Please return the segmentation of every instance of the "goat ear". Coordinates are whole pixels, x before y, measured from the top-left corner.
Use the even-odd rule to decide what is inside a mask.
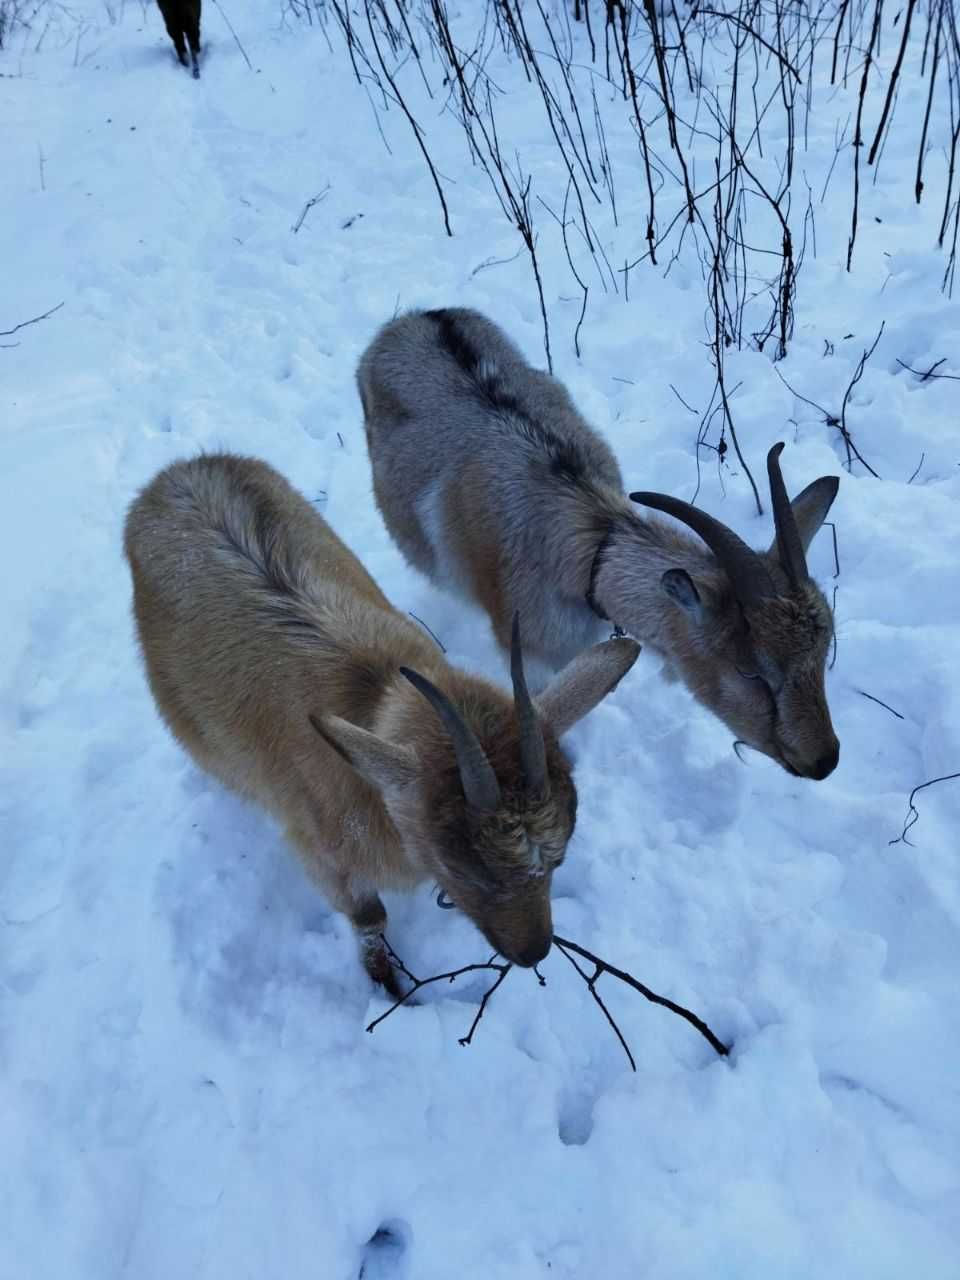
[[[821,527],[837,494],[839,483],[839,476],[824,476],[814,481],[801,491],[791,502],[791,507],[805,554],[814,537]],[[767,552],[774,561],[778,558],[778,547],[776,537]]]
[[[661,578],[661,586],[666,595],[688,614],[698,623],[703,622],[704,608],[700,595],[690,575],[685,570],[676,568],[665,571]]]
[[[396,791],[413,782],[420,773],[418,757],[412,748],[387,741],[347,721],[335,716],[319,718],[311,714],[309,718],[311,724],[321,738],[367,781],[381,791]]]
[[[614,689],[636,660],[641,646],[632,638],[618,637],[594,646],[579,655],[557,674],[547,687],[535,700],[537,711],[552,727],[557,736],[561,736],[588,713]]]

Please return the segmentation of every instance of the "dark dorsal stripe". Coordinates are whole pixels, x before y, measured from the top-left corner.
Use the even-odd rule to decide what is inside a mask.
[[[479,398],[496,413],[509,416],[513,421],[519,434],[547,456],[551,474],[565,482],[573,484],[587,483],[588,465],[580,449],[574,444],[558,437],[545,424],[531,416],[523,404],[508,390],[495,367],[488,364],[458,322],[456,314],[448,309],[435,309],[422,313],[437,324],[439,343],[470,380]]]

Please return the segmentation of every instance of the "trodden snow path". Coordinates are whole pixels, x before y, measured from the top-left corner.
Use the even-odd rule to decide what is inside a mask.
[[[236,0],[229,13],[255,68],[251,73],[211,4],[201,82],[177,70],[157,12],[81,2],[82,42],[17,47],[1,61],[0,329],[65,304],[1,349],[3,580],[0,869],[0,1280],[239,1280],[462,1280],[955,1277],[960,1266],[960,962],[959,783],[922,791],[911,844],[897,843],[914,785],[960,769],[957,384],[913,378],[896,361],[960,374],[959,308],[936,292],[943,260],[930,250],[932,214],[901,197],[911,153],[890,143],[882,181],[865,195],[862,260],[847,278],[839,248],[804,262],[797,337],[784,370],[794,387],[833,404],[882,318],[887,328],[854,401],[880,480],[841,472],[837,433],[780,385],[765,355],[734,355],[740,433],[754,462],[780,437],[789,488],[839,471],[838,659],[827,686],[843,752],[837,773],[813,786],[756,759],[743,768],[723,731],[645,655],[622,688],[570,737],[580,794],[579,829],[556,883],[556,927],[702,1015],[736,1048],[724,1062],[683,1022],[612,986],[603,990],[639,1062],[635,1076],[584,987],[557,953],[544,963],[545,989],[530,974],[510,974],[468,1049],[460,1047],[482,985],[458,983],[364,1033],[384,1004],[360,972],[348,924],[328,910],[269,821],[198,773],[164,731],[153,709],[134,647],[120,530],[128,501],[162,464],[205,447],[257,453],[310,495],[399,606],[428,621],[456,662],[505,678],[485,620],[405,567],[374,509],[353,367],[373,332],[398,306],[468,304],[489,312],[541,363],[541,320],[524,259],[475,270],[516,253],[517,240],[440,106],[429,116],[432,154],[446,182],[456,236],[445,237],[431,182],[401,114],[374,115],[338,43]],[[542,241],[557,372],[617,449],[628,484],[691,495],[694,431],[669,386],[701,409],[710,391],[697,264],[635,276],[643,302],[592,295],[583,362],[575,360],[563,251],[545,227]],[[418,975],[486,958],[483,940],[458,913],[437,911],[428,889],[389,901],[391,941]],[[721,488],[707,467],[701,500],[759,546],[771,538],[740,477]],[[549,168],[542,125],[506,66],[527,166]],[[811,553],[815,574],[833,586],[833,548],[824,532]],[[821,245],[848,219],[845,206],[820,211]],[[612,150],[635,146],[626,123]]]

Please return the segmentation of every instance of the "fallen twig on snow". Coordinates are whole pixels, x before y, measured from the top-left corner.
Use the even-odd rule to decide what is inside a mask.
[[[48,318],[58,311],[66,304],[62,301],[44,313],[40,315],[14,325],[10,330],[0,331],[0,337],[11,336],[22,329],[40,322]]]
[[[918,792],[936,784],[952,780],[960,779],[960,773],[954,773],[932,779],[920,784],[911,791],[908,801],[908,815],[900,836],[888,841],[888,845],[893,845],[902,842],[913,847],[912,843],[907,837],[907,833],[916,823],[919,819],[919,812],[914,803],[914,798]]]
[[[423,987],[442,981],[453,982],[459,977],[469,973],[487,970],[496,971],[499,976],[484,994],[468,1033],[458,1041],[462,1045],[469,1045],[490,999],[513,967],[509,962],[496,960],[496,954],[487,962],[469,964],[454,970],[424,979],[416,978],[397,955],[382,933],[380,937],[392,963],[413,985],[406,993],[389,1008],[367,1025],[366,1031],[371,1034],[376,1026],[409,1001],[412,996]],[[541,986],[545,981],[540,977]]]
[[[311,208],[324,200],[331,190],[331,184],[328,182],[324,188],[316,195],[306,202],[300,215],[292,229],[293,234],[297,234],[301,228]]]
[[[883,707],[900,720],[905,720],[905,716],[894,709],[882,700],[867,692],[856,687],[855,691],[862,696]]]
[[[724,1045],[705,1022],[686,1008],[654,992],[628,973],[613,966],[574,942],[554,934],[554,942],[584,979],[594,999],[602,1009],[625,1051],[635,1072],[636,1068],[633,1057],[620,1030],[596,991],[596,982],[606,972],[637,991],[649,1001],[669,1009],[692,1025],[707,1039],[719,1056],[729,1055],[729,1047]],[[594,974],[588,978],[569,952],[573,952],[595,965]]]
[[[875,351],[884,330],[885,322],[881,322],[877,335],[870,347],[864,350],[845,391],[839,416],[818,403],[799,393],[788,381],[774,364],[773,371],[787,389],[799,400],[815,409],[822,414],[826,425],[837,428],[842,436],[847,455],[847,469],[851,471],[854,458],[860,462],[870,474],[879,479],[879,475],[860,453],[854,441],[846,422],[846,410],[853,389],[862,378],[866,364]]]
[[[605,973],[620,980],[641,994],[647,1000],[670,1010],[691,1024],[707,1039],[718,1055],[727,1057],[729,1050],[702,1019],[684,1007],[654,992],[628,973],[614,966],[572,941],[554,934],[553,942],[585,982],[594,1000],[598,1004],[624,1050],[632,1068],[636,1072],[636,1062],[622,1032],[596,989],[597,982]],[[409,990],[365,1028],[371,1033],[380,1023],[405,1004],[422,988],[440,982],[453,983],[458,977],[487,970],[497,973],[497,978],[485,992],[467,1034],[458,1040],[461,1045],[469,1045],[491,998],[514,966],[505,960],[497,960],[497,952],[486,962],[474,963],[424,979],[417,978],[406,966],[381,933],[381,939],[391,961],[400,973],[412,984]],[[576,955],[588,961],[595,967],[591,975],[577,962]],[[437,905],[449,910],[454,904],[438,894]],[[534,966],[534,972],[541,987],[546,981]]]
[[[878,473],[866,462],[854,443],[846,423],[846,408],[853,389],[862,378],[866,364],[876,349],[884,330],[886,321],[882,321],[876,337],[870,347],[864,350],[859,360],[853,375],[846,389],[841,407],[840,420],[838,426],[846,446],[848,471],[852,469],[852,456],[856,458],[874,477],[879,479]]]
[[[960,375],[936,372],[939,366],[946,362],[947,356],[937,361],[925,371],[916,369],[897,357],[896,363],[906,370],[916,375],[921,382],[938,379],[955,380],[960,382]]]

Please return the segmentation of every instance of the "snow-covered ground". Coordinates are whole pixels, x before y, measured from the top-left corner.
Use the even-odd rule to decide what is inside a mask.
[[[757,756],[739,764],[725,732],[645,655],[615,695],[570,736],[581,800],[578,831],[556,883],[556,927],[705,1017],[735,1050],[722,1062],[687,1024],[606,979],[602,991],[638,1058],[635,1075],[578,977],[555,951],[542,967],[547,987],[516,971],[496,994],[470,1047],[460,1047],[482,985],[438,989],[366,1035],[383,1002],[360,971],[349,925],[326,908],[269,820],[200,775],[160,725],[134,647],[120,529],[129,499],[166,462],[208,447],[262,455],[306,491],[400,607],[428,621],[457,663],[506,678],[484,619],[407,569],[374,509],[353,368],[372,332],[400,306],[468,304],[490,313],[542,364],[541,317],[526,261],[516,238],[450,116],[405,78],[445,185],[455,236],[445,236],[429,175],[401,111],[375,112],[352,76],[339,33],[288,22],[251,0],[225,5],[254,69],[248,69],[215,4],[205,6],[206,59],[199,84],[177,69],[156,8],[75,0],[42,41],[16,39],[0,58],[0,330],[64,304],[45,320],[0,339],[0,517],[5,551],[0,649],[0,1280],[270,1280],[519,1280],[956,1277],[960,1272],[960,781],[918,793],[919,820],[898,844],[913,786],[960,770],[960,436],[957,381],[917,378],[896,362],[960,376],[960,306],[941,295],[936,200],[912,203],[916,132],[892,133],[877,182],[864,183],[857,255],[846,275],[850,150],[844,151],[800,274],[796,338],[781,371],[800,394],[836,410],[862,351],[886,328],[847,409],[857,443],[882,480],[846,470],[839,432],[779,381],[768,353],[728,353],[738,434],[756,475],[768,445],[783,437],[789,488],[839,472],[837,579],[829,530],[813,545],[812,568],[836,599],[839,650],[827,687],[842,750],[839,769],[819,785],[794,779]],[[593,285],[579,362],[571,340],[580,306],[555,225],[537,214],[555,369],[619,454],[628,485],[692,495],[697,417],[714,383],[704,342],[705,291],[695,256],[630,272],[630,301]],[[388,901],[393,946],[422,975],[487,957],[480,935],[424,892]],[[566,179],[522,71],[504,58],[495,68],[523,164],[558,209]],[[644,192],[627,113],[606,138],[620,173],[620,229],[596,216],[614,262],[643,249]],[[759,546],[772,536],[735,467],[720,480],[707,454],[699,500]],[[803,162],[818,200],[836,128],[856,108],[854,84],[824,97]],[[903,86],[897,118],[919,121],[925,84],[916,76]],[[932,157],[927,184],[942,189],[944,162]],[[330,186],[294,234],[304,203]]]

